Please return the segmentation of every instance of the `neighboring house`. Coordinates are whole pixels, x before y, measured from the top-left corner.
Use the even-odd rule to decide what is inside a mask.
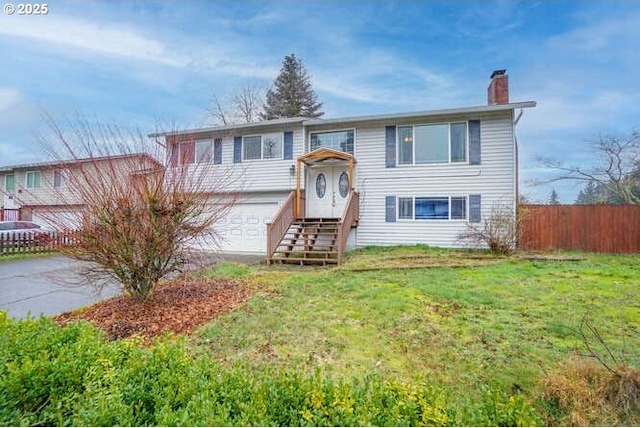
[[[78,193],[69,190],[69,184],[72,179],[76,184],[82,173],[98,173],[99,168],[114,168],[125,178],[141,170],[161,167],[163,166],[148,154],[128,154],[66,161],[44,162],[0,167],[0,199],[3,218],[13,217],[19,212],[21,220],[31,221],[51,228],[73,228],[77,226],[82,208],[82,201],[78,199]]]
[[[470,222],[481,222],[489,215],[494,205],[499,204],[515,207],[517,196],[517,150],[515,132],[516,110],[535,107],[535,101],[509,103],[508,77],[503,69],[493,72],[488,90],[488,105],[428,111],[330,119],[293,118],[150,135],[157,140],[163,138],[174,164],[213,163],[211,175],[223,170],[243,178],[243,198],[218,227],[224,239],[222,250],[266,253],[269,261],[315,261],[328,263],[341,260],[344,249],[370,245],[425,244],[444,247],[460,247],[458,236]]]

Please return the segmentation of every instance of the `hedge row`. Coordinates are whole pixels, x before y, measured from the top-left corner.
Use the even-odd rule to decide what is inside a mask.
[[[538,425],[543,421],[523,397],[489,389],[478,400],[460,408],[452,408],[447,391],[425,383],[404,383],[374,375],[347,381],[337,381],[319,372],[311,374],[293,370],[267,370],[261,373],[239,366],[228,368],[221,366],[208,357],[194,355],[182,340],[166,337],[146,349],[132,341],[107,342],[98,330],[84,322],[61,328],[47,318],[13,321],[0,311],[0,425],[140,426],[145,425],[219,426],[228,425],[257,426],[315,426],[502,425]]]

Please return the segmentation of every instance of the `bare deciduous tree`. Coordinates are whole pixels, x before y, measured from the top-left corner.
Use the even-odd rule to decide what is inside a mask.
[[[45,213],[48,222],[59,228],[77,226],[77,245],[64,248],[64,253],[74,259],[91,262],[84,272],[86,279],[97,286],[103,285],[105,279],[116,279],[126,293],[149,299],[155,286],[170,273],[180,270],[191,258],[190,248],[201,238],[214,245],[219,241],[214,224],[227,214],[239,195],[238,181],[227,171],[220,169],[213,171],[211,163],[174,164],[162,146],[150,140],[138,132],[127,132],[116,126],[93,125],[83,118],[68,124],[64,129],[52,120],[48,120],[54,135],[51,140],[43,140],[58,165],[63,165],[66,170],[66,186],[56,189],[56,197],[66,205],[79,207],[71,219],[52,210]]]
[[[230,125],[242,123],[249,123],[259,121],[264,101],[265,92],[264,88],[257,83],[250,81],[246,81],[241,86],[229,93],[222,102],[217,95],[214,95],[212,108],[208,110],[209,115],[220,125]]]
[[[630,135],[622,137],[610,136],[600,136],[591,142],[592,149],[598,156],[598,163],[592,167],[577,165],[566,165],[558,160],[547,158],[539,158],[539,162],[544,166],[558,173],[550,179],[537,181],[540,185],[560,181],[572,181],[595,185],[611,196],[611,199],[623,204],[640,204],[640,132],[633,130]]]

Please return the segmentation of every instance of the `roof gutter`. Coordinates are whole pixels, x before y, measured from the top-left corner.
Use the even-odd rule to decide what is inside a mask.
[[[536,102],[532,101],[497,105],[447,109],[411,112],[394,114],[386,114],[330,119],[310,119],[303,122],[304,125],[319,125],[343,123],[354,122],[385,121],[412,118],[418,116],[436,116],[460,114],[480,113],[484,113],[500,111],[504,111],[536,107]]]

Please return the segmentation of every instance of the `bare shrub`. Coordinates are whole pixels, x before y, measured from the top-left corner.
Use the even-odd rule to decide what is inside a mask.
[[[524,209],[519,209],[516,214],[510,205],[503,203],[493,205],[490,215],[479,224],[473,223],[468,223],[466,230],[458,235],[458,239],[470,246],[475,247],[487,247],[494,253],[506,255],[514,251],[517,247],[522,222],[525,220],[527,213]]]
[[[53,137],[44,141],[48,150],[56,161],[51,164],[65,169],[65,186],[53,187],[57,198],[65,206],[78,207],[74,212],[61,217],[53,209],[44,212],[48,222],[59,228],[77,228],[77,244],[63,249],[64,253],[74,259],[91,262],[83,273],[86,280],[99,287],[111,278],[117,280],[125,292],[143,298],[151,298],[153,290],[160,280],[183,267],[190,258],[189,249],[197,239],[204,239],[214,246],[220,240],[213,226],[231,209],[239,194],[239,180],[228,171],[220,168],[214,170],[211,163],[195,163],[183,164],[167,154],[162,146],[151,141],[139,132],[130,132],[113,125],[94,125],[82,117],[63,127],[49,119]],[[182,153],[186,157],[194,153]],[[184,144],[187,148],[195,145]]]
[[[544,378],[542,396],[543,401],[556,410],[559,419],[546,422],[552,425],[572,425],[576,426],[595,425],[636,425],[640,423],[640,371],[625,358],[624,339],[622,348],[619,353],[614,351],[595,324],[585,315],[576,331],[586,351],[584,355],[570,359]],[[624,338],[625,327],[622,332]]]
[[[609,370],[595,360],[576,357],[563,364],[543,378],[541,399],[556,410],[556,419],[546,421],[550,425],[569,425],[576,426],[599,425],[635,425],[640,423],[639,405],[640,395],[640,372],[637,368],[624,364],[617,366],[615,373]]]

